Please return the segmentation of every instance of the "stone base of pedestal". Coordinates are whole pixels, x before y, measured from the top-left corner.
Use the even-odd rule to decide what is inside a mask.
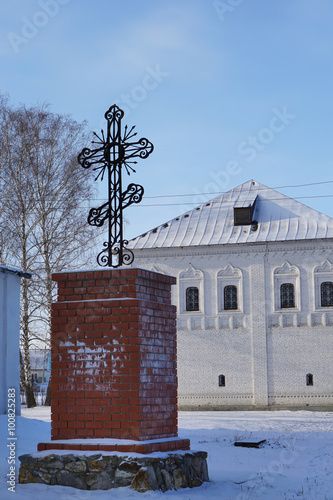
[[[124,454],[100,453],[87,452],[83,454],[78,451],[70,452],[55,450],[54,454],[47,451],[24,455],[19,457],[21,464],[19,475],[19,484],[34,483],[68,486],[84,490],[106,490],[119,487],[129,486],[133,489],[142,492],[150,490],[159,490],[163,492],[181,488],[201,486],[204,481],[209,481],[206,458],[207,452],[193,452],[180,451],[176,453],[163,453],[146,456],[135,454],[129,456]]]
[[[167,452],[179,450],[190,450],[190,439],[172,438],[168,439],[161,439],[142,441],[138,441],[122,439],[80,439],[58,440],[43,443],[39,443],[37,447],[38,451],[53,450],[102,451],[113,452],[129,452],[145,454],[155,452]]]

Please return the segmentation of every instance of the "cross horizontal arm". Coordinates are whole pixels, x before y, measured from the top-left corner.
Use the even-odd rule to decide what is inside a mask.
[[[134,184],[129,184],[129,185],[126,191],[122,193],[121,200],[122,205],[122,209],[123,209],[129,206],[134,203],[138,203],[141,202],[144,193],[144,189],[142,186]]]
[[[110,214],[109,206],[109,202],[107,202],[98,208],[92,208],[89,212],[88,219],[88,223],[95,226],[100,227],[103,225],[105,220],[109,218]]]
[[[127,143],[125,146],[125,155],[124,157],[125,161],[126,161],[131,158],[135,157],[139,157],[143,159],[147,158],[153,151],[154,148],[152,143],[147,139],[146,138],[142,138],[137,142]]]
[[[106,162],[104,156],[104,147],[100,147],[93,150],[91,150],[88,148],[84,148],[78,156],[78,162],[82,167],[86,168],[90,168],[92,165],[100,163],[106,164]]]

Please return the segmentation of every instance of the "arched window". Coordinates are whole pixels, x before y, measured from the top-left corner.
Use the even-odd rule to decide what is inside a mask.
[[[301,306],[300,287],[300,271],[298,267],[290,264],[287,260],[283,265],[275,269],[273,274],[274,280],[274,307],[275,311],[280,311],[284,309],[296,309],[300,310]]]
[[[229,264],[217,273],[217,311],[220,313],[232,311],[239,313],[243,311],[243,285],[242,287],[243,278],[241,270],[232,266],[233,265]]]
[[[321,291],[321,307],[328,307],[333,306],[333,282],[323,282],[320,287]]]
[[[187,269],[179,274],[179,313],[182,314],[190,312],[197,312],[204,313],[204,275],[201,270],[194,268],[191,263]],[[201,321],[197,317],[196,321]]]
[[[221,374],[222,375],[219,375],[218,379],[218,383],[219,387],[225,387],[225,375]]]
[[[313,375],[312,373],[308,373],[306,376],[306,385],[309,386],[313,386]]]
[[[227,310],[233,310],[238,309],[237,294],[237,287],[234,285],[228,285],[224,287],[224,309]]]
[[[295,299],[294,284],[292,283],[284,283],[281,285],[280,292],[281,304],[281,308],[294,308],[295,306]]]
[[[188,287],[186,290],[186,311],[199,311],[199,289],[196,287]]]

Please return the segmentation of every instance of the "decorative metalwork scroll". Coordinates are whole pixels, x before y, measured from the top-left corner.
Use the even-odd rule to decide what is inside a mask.
[[[112,105],[105,114],[107,122],[107,132],[101,131],[101,137],[94,133],[97,140],[91,142],[97,145],[95,149],[84,148],[78,157],[79,164],[86,169],[92,167],[97,173],[96,180],[100,177],[101,181],[107,173],[108,179],[108,201],[98,208],[91,208],[88,217],[88,224],[100,227],[108,220],[109,237],[107,242],[103,243],[104,248],[97,256],[98,264],[105,267],[119,267],[125,264],[130,265],[134,259],[133,252],[125,246],[129,243],[123,236],[123,210],[134,203],[140,203],[145,189],[139,185],[131,183],[124,192],[122,186],[122,169],[125,168],[128,175],[135,171],[132,165],[137,163],[136,158],[146,159],[153,151],[153,146],[145,137],[134,142],[133,138],[138,134],[134,131],[135,126],[129,129],[126,125],[122,134],[121,127],[121,122],[125,112],[116,105]]]

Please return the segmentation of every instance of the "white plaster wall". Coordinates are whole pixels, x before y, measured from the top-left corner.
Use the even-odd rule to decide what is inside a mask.
[[[270,404],[306,404],[310,405],[333,404],[333,398],[332,384],[333,378],[333,342],[332,327],[287,327],[283,328],[272,328],[268,336],[268,354],[269,394]],[[314,378],[314,386],[306,386],[306,377],[307,373],[312,373]]]
[[[216,247],[174,248],[135,251],[135,266],[163,272],[177,277],[191,266],[195,269],[202,271],[204,302],[200,312],[178,314],[178,357],[179,403],[189,405],[265,405],[270,404],[293,405],[322,405],[333,403],[333,308],[317,308],[315,301],[315,268],[323,265],[326,261],[333,264],[333,241],[318,240],[246,245],[228,245]],[[217,273],[228,265],[242,271],[242,311],[218,312]],[[280,277],[288,269],[295,280],[298,306],[292,311],[278,310],[276,295],[278,289],[274,273],[277,269]],[[182,311],[179,281],[172,289],[172,302]],[[307,387],[305,383],[306,373],[314,373],[314,387]],[[219,374],[226,375],[226,388],[219,388],[216,381]],[[333,269],[326,263],[327,277],[333,281]]]
[[[296,264],[300,270],[299,287],[299,308],[292,312],[276,312],[272,306],[268,318],[268,367],[269,389],[269,403],[279,405],[324,405],[333,403],[333,308],[320,308],[315,302],[316,285],[314,275],[314,269],[328,259],[332,261],[331,244],[321,242],[316,245],[309,245],[310,249],[298,248],[295,243],[296,250],[293,254],[287,252],[281,257],[287,259],[292,264]],[[314,386],[306,386],[306,373],[312,373],[314,377]],[[272,254],[268,255],[270,264],[274,267],[281,256]],[[326,278],[333,281],[333,274],[327,273]],[[273,282],[270,288],[273,295]],[[269,303],[273,304],[270,296]]]
[[[20,377],[19,354],[20,305],[20,278],[18,274],[10,272],[5,268],[0,266],[0,414],[6,414],[8,400],[7,396],[8,390],[14,388],[16,397],[16,414],[20,415]]]
[[[252,392],[252,368],[251,341],[249,333],[242,328],[235,331],[178,331],[178,377],[179,383],[178,392],[180,405],[204,405],[211,406],[225,404],[233,405],[244,404],[251,405],[253,401]],[[218,378],[222,373],[225,377],[225,387],[219,387]],[[248,374],[245,381],[244,373]]]

